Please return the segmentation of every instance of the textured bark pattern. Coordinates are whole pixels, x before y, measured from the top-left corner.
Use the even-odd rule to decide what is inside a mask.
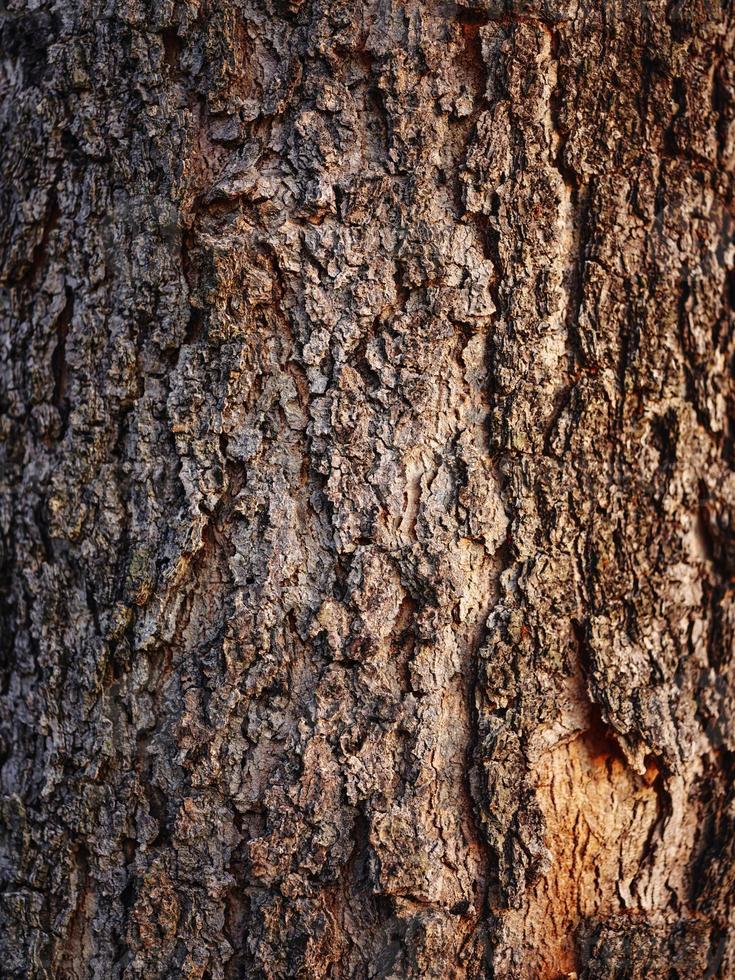
[[[3,976],[77,978],[489,977],[510,978],[732,977],[735,707],[735,280],[732,238],[735,147],[735,18],[730,0],[365,0],[8,0],[0,15],[2,111],[2,624],[0,938]]]

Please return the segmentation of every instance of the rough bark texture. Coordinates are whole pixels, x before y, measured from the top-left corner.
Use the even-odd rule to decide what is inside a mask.
[[[523,978],[734,977],[733,865],[735,846],[735,384],[733,186],[735,155],[735,16],[730,0],[365,0],[6,0],[0,19],[2,58],[2,443],[1,974],[10,978]]]

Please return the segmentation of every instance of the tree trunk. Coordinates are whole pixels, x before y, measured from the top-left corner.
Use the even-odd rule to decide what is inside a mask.
[[[524,978],[735,977],[735,845],[735,304],[733,172],[735,161],[735,11],[730,0],[107,0],[8,0],[0,16],[3,102],[2,333],[2,692],[0,754],[0,945],[6,978]]]

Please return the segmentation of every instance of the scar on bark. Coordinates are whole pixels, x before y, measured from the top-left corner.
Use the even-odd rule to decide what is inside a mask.
[[[592,716],[590,728],[571,739],[556,744],[538,758],[534,775],[536,797],[546,824],[545,844],[551,856],[548,868],[530,890],[523,915],[525,939],[533,960],[534,975],[541,980],[550,980],[576,971],[575,931],[586,918],[610,916],[623,911],[644,911],[637,893],[636,881],[649,864],[652,853],[650,843],[661,816],[661,800],[657,782],[661,774],[655,761],[649,758],[646,773],[640,776],[630,768],[616,742],[607,732],[599,717]]]

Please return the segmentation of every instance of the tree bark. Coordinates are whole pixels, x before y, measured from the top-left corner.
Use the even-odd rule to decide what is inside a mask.
[[[2,454],[2,680],[0,716],[0,973],[10,978],[524,978],[732,977],[735,834],[735,271],[733,183],[735,156],[735,13],[731,0],[217,0],[7,0],[2,12]]]

